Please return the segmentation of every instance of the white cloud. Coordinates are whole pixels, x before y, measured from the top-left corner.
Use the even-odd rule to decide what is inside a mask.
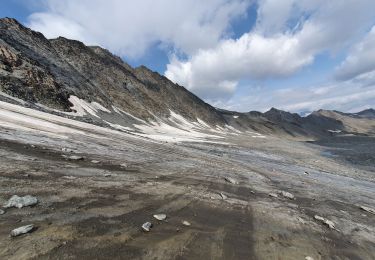
[[[336,51],[350,44],[353,39],[364,33],[368,26],[373,24],[375,2],[370,0],[325,1],[307,0],[289,0],[280,8],[280,1],[272,0],[259,2],[257,27],[250,32],[243,35],[238,40],[228,39],[222,40],[213,48],[203,48],[194,55],[190,56],[188,60],[179,60],[174,58],[168,66],[165,75],[173,81],[186,86],[194,92],[206,98],[214,98],[223,97],[235,91],[237,83],[242,79],[264,79],[291,75],[303,67],[313,62],[316,55],[324,51]],[[296,20],[296,14],[302,18]],[[230,87],[224,82],[231,82]]]
[[[160,42],[168,44],[186,54],[193,54],[198,48],[209,48],[215,46],[220,39],[225,36],[231,20],[245,13],[251,0],[207,0],[203,1],[187,0],[183,1],[167,0],[139,0],[135,1],[127,0],[66,0],[62,1],[56,0],[45,0],[45,11],[32,14],[29,18],[28,26],[43,33],[49,38],[63,36],[80,40],[88,44],[97,44],[107,48],[118,54],[130,57],[140,57],[152,45]]]
[[[264,87],[251,90],[245,95],[239,97],[235,97],[229,100],[216,103],[216,105],[230,109],[245,112],[249,110],[248,104],[251,104],[251,110],[265,111],[273,107],[289,111],[296,112],[312,111],[320,109],[332,109],[347,112],[357,112],[366,108],[375,107],[375,72],[369,72],[356,77],[350,80],[343,82],[332,82],[328,84],[317,86],[316,85],[275,90]]]
[[[362,41],[355,46],[352,51],[343,62],[336,70],[336,76],[338,79],[345,80],[352,78],[359,75],[370,71],[375,70],[375,25]]]
[[[302,66],[311,63],[313,60],[311,53],[303,52],[299,40],[295,37],[287,35],[278,35],[274,37],[266,38],[258,34],[249,33],[251,34],[245,34],[237,40],[223,40],[215,49],[201,50],[188,61],[179,61],[175,57],[167,67],[166,76],[173,81],[183,85],[201,96],[213,98],[227,95],[233,92],[240,78],[264,78],[270,75],[277,76],[281,76],[290,75]]]
[[[119,55],[135,58],[143,55],[152,45],[160,43],[169,47],[175,55],[171,55],[165,74],[169,79],[186,87],[217,106],[223,105],[244,111],[249,107],[256,109],[267,109],[272,105],[295,111],[315,109],[322,107],[349,110],[362,106],[374,105],[373,96],[375,77],[370,72],[375,70],[375,27],[368,33],[375,21],[375,0],[347,0],[343,1],[309,0],[257,0],[257,18],[255,26],[248,32],[235,39],[229,38],[231,22],[246,13],[247,8],[256,0],[207,0],[203,1],[189,0],[180,1],[170,0],[63,0],[42,0],[45,5],[43,11],[30,15],[28,26],[43,33],[50,38],[63,36],[83,41],[87,44],[100,45]],[[313,63],[316,56],[324,52],[335,54],[349,49],[350,53],[336,71],[336,77],[347,81],[318,87],[287,89],[276,91],[270,91],[265,88],[248,87],[252,95],[248,97],[231,98],[239,83],[246,79],[261,81],[266,79],[291,76],[303,68]]]

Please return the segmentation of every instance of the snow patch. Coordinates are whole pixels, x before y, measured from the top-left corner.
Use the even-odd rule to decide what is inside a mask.
[[[339,130],[327,130],[328,132],[333,133],[340,133],[343,131]]]
[[[125,133],[110,129],[70,119],[63,117],[16,105],[0,101],[0,126],[12,129],[33,132],[59,138],[69,138],[64,134],[75,134],[88,136],[101,139],[107,139],[111,133],[113,135],[125,134]],[[126,135],[128,136],[135,137],[132,135]]]
[[[75,112],[63,112],[63,113],[72,115],[77,116],[82,116],[87,115],[87,113],[98,118],[100,117],[96,114],[99,110],[107,113],[111,113],[111,111],[107,109],[100,104],[96,102],[92,102],[90,103],[73,95],[69,97],[69,101],[73,104],[73,108],[72,106],[71,109],[77,111]]]
[[[243,133],[241,131],[231,126],[227,125],[225,125],[225,128],[231,130],[229,131],[233,131],[235,133],[240,133],[238,134]]]
[[[0,101],[0,126],[4,128],[8,128],[20,131],[34,132],[37,134],[66,139],[72,134],[89,136],[94,138],[103,139],[121,138],[123,136],[129,138],[146,138],[149,140],[175,142],[202,142],[221,143],[216,140],[224,137],[200,132],[193,129],[194,125],[179,115],[173,114],[175,121],[183,122],[177,127],[173,126],[166,123],[159,119],[149,124],[134,125],[141,133],[127,127],[107,122],[109,125],[118,130],[111,129],[55,115],[29,108]]]
[[[107,121],[103,121],[105,122],[112,127],[118,130],[124,131],[127,132],[134,130],[131,128],[116,124],[111,123]]]
[[[191,122],[182,116],[170,110],[170,116],[167,120],[175,125],[175,127],[165,122],[161,119],[156,117],[155,121],[149,122],[151,124],[133,125],[144,134],[137,134],[139,135],[160,141],[175,142],[206,142],[219,143],[215,140],[223,138],[222,136],[204,133],[200,131],[202,127],[207,128],[208,126],[205,122],[201,120],[197,122]]]
[[[197,119],[198,123],[205,128],[211,128],[206,122],[198,118]]]
[[[123,110],[114,106],[112,106],[113,110],[117,113],[121,115],[122,114],[124,114],[136,120],[145,124],[147,124],[147,122],[130,114],[131,113],[126,112]]]

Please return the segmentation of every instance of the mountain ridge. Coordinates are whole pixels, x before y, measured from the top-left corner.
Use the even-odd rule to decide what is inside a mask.
[[[214,128],[219,127],[234,128],[240,131],[258,131],[262,133],[296,137],[319,137],[332,134],[334,131],[359,133],[363,134],[375,132],[375,127],[367,122],[375,117],[374,109],[370,109],[353,114],[323,110],[315,111],[305,117],[292,113],[273,108],[264,113],[253,111],[242,113],[214,108],[183,87],[172,82],[164,76],[143,66],[133,68],[119,57],[98,46],[87,46],[82,42],[61,37],[48,40],[40,33],[25,27],[16,20],[11,18],[1,18],[0,23],[0,89],[4,94],[0,95],[0,99],[7,95],[27,101],[28,105],[38,109],[51,108],[53,113],[59,113],[64,116],[73,115],[79,107],[82,118],[73,118],[100,124],[121,125],[121,127],[131,127],[143,120],[147,122],[162,122],[175,127],[179,127],[172,117],[180,116],[179,122],[189,121],[202,126],[207,124]]]

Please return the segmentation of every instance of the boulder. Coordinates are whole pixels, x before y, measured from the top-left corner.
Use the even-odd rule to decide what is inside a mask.
[[[13,195],[4,206],[4,208],[9,208],[14,207],[19,208],[36,205],[38,203],[38,199],[35,197],[29,195],[23,196],[25,197],[20,197],[16,195]]]
[[[375,214],[375,209],[368,207],[364,206],[360,206],[360,209],[367,212],[374,214]]]
[[[225,181],[229,182],[229,183],[237,185],[238,184],[240,183],[236,180],[230,177],[225,177],[225,179],[224,177]]]
[[[280,193],[283,197],[293,200],[295,199],[294,195],[290,193],[285,191],[281,191]]]
[[[13,237],[14,237],[24,234],[31,232],[34,228],[34,225],[32,224],[24,226],[23,226],[15,229],[11,231],[10,236]]]
[[[142,225],[142,229],[146,232],[149,232],[152,227],[152,223],[151,222],[147,222]]]
[[[154,218],[160,221],[165,220],[167,218],[166,214],[156,214],[152,216],[154,217]]]
[[[316,215],[314,217],[315,219],[320,221],[324,223],[323,224],[327,225],[330,229],[335,229],[335,225],[334,222],[331,221],[323,217]]]

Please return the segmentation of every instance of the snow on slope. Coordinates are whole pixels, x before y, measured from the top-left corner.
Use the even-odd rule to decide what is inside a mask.
[[[69,112],[65,113],[68,114],[76,116],[83,116],[87,114],[87,113],[98,118],[100,117],[97,114],[98,110],[109,113],[111,113],[111,111],[107,109],[100,104],[96,102],[93,102],[89,103],[84,100],[79,98],[75,96],[71,96],[70,95],[69,100],[73,105],[74,106],[70,108],[76,112]]]
[[[212,142],[216,139],[220,139],[225,138],[222,136],[205,133],[204,134],[203,130],[207,130],[208,125],[201,120],[194,123],[189,121],[185,118],[178,114],[170,110],[170,117],[168,118],[168,122],[165,122],[161,119],[156,117],[155,121],[145,124],[137,124],[133,126],[144,133],[140,135],[156,140],[163,141],[179,142],[188,141]]]
[[[229,135],[238,135],[243,133],[230,125],[212,127],[202,120],[198,118],[194,123],[184,117],[170,110],[170,115],[167,119],[162,119],[155,116],[153,121],[147,122],[128,113],[114,106],[112,108],[114,112],[109,110],[97,102],[88,102],[72,95],[68,100],[73,104],[72,108],[75,112],[64,112],[51,109],[49,110],[78,117],[90,115],[100,119],[99,111],[107,113],[115,113],[129,117],[135,120],[137,124],[122,125],[118,122],[112,122],[102,119],[111,129],[90,124],[43,112],[29,108],[0,101],[0,122],[1,126],[8,128],[26,131],[34,131],[62,138],[68,138],[68,134],[81,134],[104,138],[106,134],[124,134],[165,142],[202,142],[223,143],[219,141]],[[259,138],[264,138],[266,137],[254,132],[250,137]],[[12,99],[24,105],[24,101],[13,98]],[[3,97],[12,98],[3,93],[0,93]],[[93,132],[100,132],[99,136]],[[40,106],[46,109],[50,109],[48,107]]]
[[[201,133],[194,131],[187,131],[169,125],[165,123],[141,125],[138,125],[138,129],[143,129],[145,132],[130,131],[133,129],[123,126],[109,123],[112,127],[119,130],[102,127],[87,123],[43,112],[33,109],[0,101],[0,127],[10,129],[25,131],[29,131],[48,136],[66,139],[72,134],[81,135],[104,139],[118,135],[123,135],[132,138],[145,138],[159,141],[180,142],[184,141],[195,142],[216,142],[212,139],[217,139],[221,137]],[[212,140],[205,140],[209,138]]]
[[[105,138],[103,136],[96,134],[95,131],[102,133],[110,133],[112,130],[86,123],[70,119],[28,108],[0,101],[0,126],[13,129],[20,129],[50,135],[68,138],[68,134],[77,134],[95,137],[96,138]]]
[[[129,113],[124,111],[119,108],[112,106],[113,111],[119,114],[123,114],[141,123],[142,124],[134,124],[133,127],[142,133],[134,133],[141,136],[150,138],[155,140],[162,141],[178,142],[189,141],[211,142],[216,139],[222,139],[226,134],[237,135],[243,133],[230,125],[225,125],[224,128],[220,127],[213,128],[198,117],[196,122],[192,122],[171,110],[169,110],[170,115],[166,121],[154,116],[154,121],[148,122],[134,116]],[[112,113],[110,111],[98,103],[94,102],[89,103],[75,96],[71,96],[69,100],[73,105],[72,109],[77,112],[69,113],[76,116],[82,116],[87,114],[100,118],[97,114],[98,110],[108,113]],[[115,123],[106,121],[105,122],[112,127],[120,131],[131,132],[132,128]],[[254,138],[265,138],[265,136],[257,134],[250,136]]]

